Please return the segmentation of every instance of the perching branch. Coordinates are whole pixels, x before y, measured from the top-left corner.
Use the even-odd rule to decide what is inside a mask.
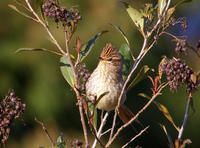
[[[97,133],[97,137],[96,139],[95,137],[95,140],[92,146],[92,148],[95,148],[97,143],[97,138],[98,138],[99,139],[100,139],[103,128],[106,122],[106,120],[109,114],[109,112],[106,112],[106,114],[104,116],[103,120],[102,120],[99,128]]]
[[[111,140],[110,139],[106,145],[106,148],[108,148],[120,133],[122,130],[134,122],[139,116],[143,111],[144,113],[144,109],[145,111],[147,107],[154,101],[157,96],[161,95],[161,90],[162,92],[163,88],[165,88],[169,83],[170,82],[163,84],[162,83],[160,88],[156,93],[156,94],[152,96],[152,97],[140,111],[138,111],[138,113],[128,122],[120,127],[114,135]]]

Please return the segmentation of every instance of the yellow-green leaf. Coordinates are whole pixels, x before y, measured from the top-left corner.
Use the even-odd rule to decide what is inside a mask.
[[[119,31],[125,40],[129,47],[130,45],[130,44],[128,40],[128,39],[123,31],[120,27],[121,26],[115,25],[117,24],[112,24],[110,23],[115,29]]]
[[[20,48],[16,50],[15,53],[18,53],[24,51],[48,51],[48,49],[42,48]]]
[[[169,8],[167,11],[166,16],[164,21],[166,22],[164,23],[168,22],[172,15],[175,11],[175,7],[171,7],[173,8]]]
[[[176,129],[178,132],[179,130],[179,129],[175,124],[167,108],[163,105],[155,101],[154,102],[158,108],[163,114],[172,124]]]
[[[144,36],[144,17],[141,12],[140,12],[136,9],[132,7],[127,3],[126,2],[122,2],[125,6],[128,13],[134,23],[139,29],[143,36]]]
[[[94,107],[95,109],[97,105],[102,98],[110,92],[108,91],[107,91],[103,93],[97,98],[97,101]]]
[[[62,74],[64,78],[69,84],[73,89],[74,85],[74,76],[72,70],[72,69],[66,56],[64,56],[60,58],[60,69]]]
[[[36,19],[23,12],[16,8],[18,7],[14,6],[16,5],[8,4],[8,8],[9,7],[14,10],[20,14],[24,16],[37,22],[38,22]]]
[[[157,8],[158,12],[158,17],[162,16],[163,13],[165,8],[166,8],[166,3],[167,5],[166,0],[158,0],[158,10]]]

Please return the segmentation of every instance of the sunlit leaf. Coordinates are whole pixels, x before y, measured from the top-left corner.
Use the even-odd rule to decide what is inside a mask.
[[[47,49],[43,48],[20,48],[16,50],[15,53],[18,53],[24,51],[47,51]]]
[[[107,91],[103,93],[97,98],[96,103],[94,107],[95,109],[97,105],[102,98],[110,92],[108,91]]]
[[[173,141],[170,135],[167,131],[165,126],[161,124],[160,125],[161,127],[164,131],[167,137],[169,143],[169,147],[172,148],[174,148],[175,147],[173,143]]]
[[[122,44],[119,50],[120,55],[121,54],[123,61],[123,69],[122,70],[123,78],[125,81],[130,71],[132,59],[130,54],[129,47],[127,44]]]
[[[119,31],[125,40],[129,47],[130,45],[130,44],[125,34],[121,28],[119,28],[121,27],[115,24],[111,24],[115,29]]]
[[[53,50],[51,50],[43,48],[20,48],[16,50],[15,53],[18,53],[26,51],[42,51],[51,53],[57,55],[61,56],[62,54]],[[74,59],[76,58],[72,55],[70,55],[72,59]]]
[[[179,130],[179,129],[175,124],[172,117],[171,116],[167,108],[163,105],[155,101],[152,102],[157,106],[157,107],[163,114],[172,124],[176,129],[178,132]],[[137,95],[145,98],[149,100],[152,98],[147,95],[143,93],[140,93]]]
[[[136,76],[128,87],[128,90],[134,86],[139,82],[145,78],[146,78],[151,69],[146,65],[144,65],[137,74]]]
[[[126,2],[122,2],[125,6],[128,13],[134,23],[140,30],[143,36],[144,36],[144,17],[141,12],[140,12],[136,9],[132,7],[127,3]]]
[[[151,97],[143,93],[139,93],[138,96],[140,96],[150,100],[151,98]]]
[[[167,3],[166,4],[166,0],[158,0],[158,10],[157,8],[158,12],[158,15],[159,17],[162,16],[163,13]]]
[[[160,68],[161,65],[166,61],[167,57],[165,56],[163,56],[159,64],[158,69],[159,79],[163,78],[162,77],[162,72]]]
[[[109,31],[103,31],[97,34],[90,40],[85,44],[82,46],[80,53],[80,58],[79,56],[80,59],[79,60],[80,62],[89,54],[92,49],[92,48],[94,45],[97,39],[103,34]]]
[[[158,108],[163,114],[172,124],[176,129],[178,132],[179,130],[179,129],[175,124],[169,112],[165,106],[155,101],[154,102]]]
[[[39,22],[37,20],[27,14],[23,12],[16,8],[18,7],[14,6],[16,5],[8,4],[8,8],[9,7],[14,10],[20,14],[24,16],[37,22]]]
[[[60,66],[61,72],[66,81],[67,81],[72,88],[74,87],[74,78],[73,73],[68,60],[67,57],[64,56],[60,58]]]
[[[169,8],[167,11],[166,16],[164,21],[165,23],[168,22],[172,15],[175,11],[175,7],[171,7],[173,8]]]

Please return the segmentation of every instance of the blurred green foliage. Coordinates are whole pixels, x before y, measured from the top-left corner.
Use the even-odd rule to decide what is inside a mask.
[[[74,140],[79,138],[83,140],[82,132],[75,95],[67,83],[62,76],[59,67],[59,57],[41,52],[26,52],[15,54],[15,50],[22,47],[27,47],[55,49],[55,46],[49,41],[46,33],[39,24],[27,19],[10,9],[7,5],[14,2],[11,0],[1,0],[0,5],[0,95],[2,99],[9,89],[14,89],[17,95],[28,105],[22,121],[18,121],[11,127],[11,134],[7,144],[7,148],[34,148],[43,145],[50,145],[48,139],[40,126],[34,120],[35,117],[44,122],[47,128],[54,139],[59,135],[60,131],[64,132],[65,139]],[[142,37],[136,29],[124,8],[118,1],[109,0],[105,1],[99,0],[91,0],[83,1],[79,0],[73,1],[66,1],[62,0],[61,4],[68,7],[73,6],[77,6],[83,18],[80,22],[75,37],[79,36],[82,42],[86,42],[97,33],[103,30],[109,30],[109,32],[102,36],[95,45],[93,50],[85,61],[89,70],[92,71],[97,64],[99,54],[106,43],[110,42],[118,49],[125,42],[121,35],[107,23],[111,23],[119,25],[127,35],[133,50],[134,57],[136,56],[141,48],[142,41]],[[136,140],[132,145],[140,145],[143,147],[168,147],[167,143],[167,139],[162,129],[160,128],[159,123],[164,124],[173,138],[177,137],[176,131],[170,123],[161,114],[153,104],[140,116],[140,121],[145,125],[151,125],[148,132]],[[170,93],[168,87],[158,99],[156,100],[167,107],[174,120],[177,125],[181,125],[185,109],[186,101],[187,97],[183,87],[176,92]],[[182,6],[176,14],[178,16],[188,16],[188,31],[184,32],[189,36],[189,40],[194,46],[200,37],[199,35],[200,19],[199,14],[200,10],[198,7],[200,4],[198,0]],[[170,38],[162,37],[153,49],[144,59],[141,63],[140,67],[147,63],[149,67],[157,69],[161,56],[165,54],[171,57],[175,55],[173,51],[174,45],[170,42]],[[194,105],[196,109],[196,113],[190,117],[185,129],[183,138],[190,138],[192,142],[191,147],[198,147],[200,130],[198,126],[200,123],[200,99],[199,101],[200,92],[199,91],[194,94]],[[135,113],[148,101],[136,95],[139,93],[146,93],[150,95],[150,89],[151,85],[150,81],[144,80],[133,88],[127,95],[127,99],[126,103],[134,113]],[[192,66],[196,71],[200,69],[200,59],[192,52],[185,58],[188,64]],[[50,28],[64,48],[63,32],[61,28],[57,28],[55,25]],[[123,143],[135,133],[128,129],[123,132],[120,139]],[[174,33],[180,34],[183,32],[179,27],[175,27]],[[74,52],[75,41],[70,44],[72,54],[76,53]],[[134,2],[139,8],[143,1]]]

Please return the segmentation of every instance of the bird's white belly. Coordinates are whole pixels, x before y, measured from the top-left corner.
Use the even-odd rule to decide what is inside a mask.
[[[87,97],[88,96],[90,100],[98,99],[103,93],[107,92],[109,93],[105,95],[100,99],[102,100],[98,101],[97,107],[100,109],[109,111],[110,110],[114,110],[118,103],[118,99],[121,92],[122,86],[123,88],[123,83],[119,82],[116,83],[111,77],[112,76],[107,74],[102,77],[94,74],[91,78],[93,80],[89,80],[87,84],[86,82]],[[122,98],[121,103],[124,103],[125,99],[125,92]]]

